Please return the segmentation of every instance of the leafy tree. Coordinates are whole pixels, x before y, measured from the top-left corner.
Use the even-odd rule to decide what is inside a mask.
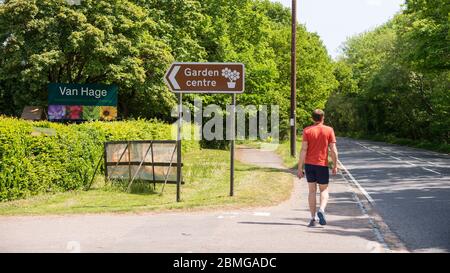
[[[207,57],[207,53],[203,44],[205,39],[210,35],[211,19],[209,15],[205,13],[199,1],[187,0],[134,0],[137,4],[148,9],[151,17],[157,24],[155,31],[160,38],[168,45],[170,46],[170,50],[176,61],[197,62],[206,61]]]
[[[450,101],[450,73],[448,69],[448,44],[445,40],[448,34],[448,20],[443,20],[448,14],[448,5],[441,1],[413,1],[406,1],[406,9],[384,25],[371,31],[353,37],[345,43],[343,53],[340,60],[336,65],[335,75],[340,84],[327,104],[327,112],[340,132],[360,132],[367,135],[386,135],[417,140],[445,143],[449,143],[450,121],[449,115]],[[353,83],[357,83],[357,89],[352,88]]]
[[[212,27],[213,36],[207,47],[209,61],[236,61],[243,62],[246,66],[246,93],[239,96],[239,103],[244,104],[274,104],[280,107],[282,127],[282,135],[287,134],[289,125],[290,89],[291,13],[279,3],[272,3],[266,0],[224,1],[209,0],[201,2],[214,23]],[[337,84],[334,77],[332,61],[318,35],[308,32],[304,26],[298,25],[297,53],[299,57],[297,69],[298,91],[298,119],[300,127],[310,124],[310,112],[316,108],[324,106],[331,92]],[[224,101],[219,96],[218,100]]]
[[[405,58],[407,58],[414,67],[421,70],[439,70],[443,71],[450,69],[450,52],[449,48],[450,36],[450,2],[446,0],[406,0],[406,8],[402,17],[402,24],[398,30],[399,37],[404,48],[403,53]]]
[[[173,100],[162,86],[161,79],[167,65],[172,59],[168,45],[156,36],[157,24],[149,15],[147,10],[127,0],[116,0],[106,1],[84,0],[80,6],[67,4],[65,0],[11,0],[0,6],[0,41],[4,41],[0,47],[0,83],[3,96],[13,100],[8,112],[18,112],[20,106],[32,104],[45,105],[47,98],[47,84],[51,82],[78,83],[94,83],[117,84],[120,88],[120,103],[121,111],[125,117],[133,114],[131,107],[136,104],[136,99],[144,94],[154,94],[149,96],[146,104],[141,106],[141,114],[156,116],[167,111]],[[157,101],[150,101],[159,93]]]
[[[0,41],[5,41],[0,44],[0,113],[18,114],[24,105],[45,105],[47,100],[47,84],[51,82],[119,84],[119,113],[124,117],[143,117],[170,120],[170,108],[175,103],[174,96],[162,83],[163,74],[172,61],[243,62],[246,66],[246,93],[237,97],[240,104],[267,105],[275,104],[280,107],[283,131],[288,132],[290,97],[290,39],[291,17],[290,10],[277,3],[266,0],[99,0],[83,0],[80,5],[68,5],[65,0],[10,0],[0,7]],[[302,127],[310,123],[309,114],[314,108],[323,107],[332,90],[337,86],[333,64],[318,35],[308,32],[304,26],[299,25],[297,50],[299,55],[298,70],[298,121]],[[230,96],[225,95],[203,96],[205,104],[213,103],[223,106],[231,102]],[[192,102],[194,96],[186,96],[185,101]]]

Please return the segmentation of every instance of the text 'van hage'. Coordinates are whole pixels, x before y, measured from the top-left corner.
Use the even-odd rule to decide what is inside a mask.
[[[94,97],[98,99],[102,98],[107,96],[107,90],[97,90],[86,88],[81,87],[81,91],[80,93],[78,89],[70,89],[66,87],[62,88],[63,87],[59,87],[60,92],[62,96],[80,96],[78,95],[85,96]]]

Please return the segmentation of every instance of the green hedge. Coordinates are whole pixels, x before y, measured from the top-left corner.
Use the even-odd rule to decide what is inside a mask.
[[[103,143],[107,141],[130,140],[172,140],[172,126],[155,120],[149,121],[143,120],[103,123],[105,122],[93,122],[76,125],[68,125],[46,122],[32,122],[0,116],[0,201],[7,201],[47,192],[57,192],[81,189],[88,185],[93,174],[97,163],[103,152]],[[198,142],[192,141],[183,141],[183,152],[199,148]]]

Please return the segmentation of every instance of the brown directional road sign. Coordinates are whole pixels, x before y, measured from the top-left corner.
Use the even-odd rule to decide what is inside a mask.
[[[245,68],[243,64],[235,63],[173,63],[165,75],[164,80],[173,93],[243,93],[245,88]]]

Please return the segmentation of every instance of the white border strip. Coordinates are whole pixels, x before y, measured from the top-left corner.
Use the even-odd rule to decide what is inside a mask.
[[[358,188],[363,194],[367,199],[371,205],[375,205],[375,201],[373,199],[367,192],[359,183],[348,170],[342,163],[339,159],[338,162],[346,173],[347,173],[351,180]]]

